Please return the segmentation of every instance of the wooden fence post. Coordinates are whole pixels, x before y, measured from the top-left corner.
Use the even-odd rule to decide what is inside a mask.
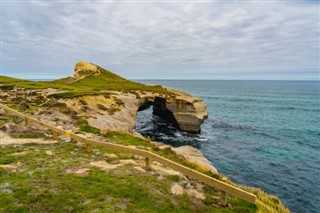
[[[53,131],[53,139],[56,140],[57,140],[58,136],[58,133],[55,131]]]
[[[146,164],[145,168],[146,170],[150,170],[151,168],[152,160],[150,158],[146,157],[145,160],[145,164]]]
[[[87,152],[91,153],[92,152],[92,148],[93,148],[92,144],[86,144],[86,148]]]
[[[26,117],[25,120],[25,126],[29,127],[27,126],[29,126],[29,121]]]
[[[220,191],[220,200],[219,198],[220,203],[222,206],[226,206],[227,204],[227,196],[225,191]]]

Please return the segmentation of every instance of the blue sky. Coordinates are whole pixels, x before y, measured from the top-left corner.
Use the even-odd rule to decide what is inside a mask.
[[[32,79],[53,79],[72,75],[75,63],[79,61],[92,62],[130,79],[212,79],[305,80],[319,80],[319,52],[320,48],[319,33],[319,1],[231,1],[202,1],[148,2],[64,1],[2,1],[2,29],[2,64],[1,75]]]

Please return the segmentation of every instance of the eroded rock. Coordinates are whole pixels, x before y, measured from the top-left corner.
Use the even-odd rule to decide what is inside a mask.
[[[209,160],[204,156],[202,152],[195,148],[191,146],[185,146],[175,147],[158,142],[153,141],[152,143],[158,147],[160,149],[169,149],[173,150],[176,154],[183,156],[188,161],[196,164],[215,173],[218,173],[217,169],[213,166]]]
[[[178,154],[183,156],[184,157],[190,162],[197,164],[206,168],[210,170],[215,173],[218,173],[217,169],[213,166],[209,160],[204,156],[202,152],[201,152],[197,149],[191,146],[181,146],[176,148],[172,147],[171,148],[172,150]]]
[[[202,192],[198,192],[197,190],[193,189],[188,189],[187,192],[188,195],[197,199],[204,200],[205,200],[206,197],[205,196]]]
[[[99,75],[100,73],[100,71],[96,65],[86,62],[78,62],[75,67],[74,70],[74,78],[77,80],[84,78],[88,76],[95,75]]]

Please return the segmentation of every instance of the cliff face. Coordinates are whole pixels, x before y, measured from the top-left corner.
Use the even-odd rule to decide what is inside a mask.
[[[199,133],[201,129],[200,127],[203,122],[208,116],[208,114],[205,103],[201,99],[179,91],[174,89],[167,88],[167,90],[177,95],[172,96],[168,99],[166,99],[166,109],[172,112],[178,127],[183,131],[194,133]]]
[[[74,78],[77,80],[90,76],[95,75],[95,76],[100,74],[101,73],[97,66],[93,64],[84,62],[80,62],[78,63],[77,63],[74,69]]]
[[[153,113],[176,125],[180,130],[193,133],[199,133],[202,122],[206,119],[208,115],[205,104],[200,99],[176,95],[171,96],[146,92],[124,93],[117,91],[107,91],[112,94],[109,96],[102,95],[96,96],[84,96],[71,99],[67,99],[59,100],[65,103],[69,107],[76,111],[78,115],[86,117],[90,125],[91,125],[102,130],[107,129],[126,131],[133,131],[135,127],[136,118],[138,111],[144,110],[153,107]]]
[[[145,97],[140,100],[140,110],[145,108],[146,105],[153,105],[153,113],[163,118],[169,122],[177,126],[180,130],[192,133],[200,133],[200,127],[204,120],[208,117],[208,113],[206,109],[206,106],[200,98],[194,97],[185,93],[174,90],[169,88],[165,88],[173,94],[169,96],[161,96],[160,94],[156,94],[149,96]]]
[[[208,116],[205,103],[201,99],[190,95],[181,91],[174,89],[162,87],[165,92],[159,92],[140,90],[131,90],[127,92],[117,90],[105,90],[104,93],[112,95],[107,96],[84,96],[80,98],[69,99],[64,101],[68,106],[78,111],[78,113],[88,117],[89,123],[93,126],[100,129],[112,129],[130,131],[134,131],[136,116],[137,112],[148,108],[152,105],[153,109],[153,113],[163,118],[169,122],[175,125],[182,131],[193,133],[199,133],[201,130],[200,126]],[[95,76],[99,77],[104,71],[96,65],[84,62],[79,62],[75,67],[75,71],[74,76],[76,80],[81,80]],[[120,82],[118,82],[119,86],[124,85],[129,81],[122,78]],[[84,106],[83,102],[87,103]]]
[[[35,102],[40,106],[48,105],[63,104],[72,111],[75,111],[77,115],[84,117],[92,126],[103,130],[110,129],[128,131],[134,131],[137,112],[152,107],[153,113],[165,119],[169,122],[175,125],[182,131],[194,133],[199,133],[201,125],[208,115],[205,105],[202,100],[181,91],[156,85],[147,85],[131,81],[91,63],[85,62],[80,62],[75,65],[73,77],[65,78],[50,82],[35,82],[18,79],[2,78],[6,82],[11,83],[0,86],[8,91],[8,95],[4,94],[1,96],[6,96],[15,99],[21,94],[20,100],[26,102],[26,104]],[[22,88],[27,89],[25,92]]]

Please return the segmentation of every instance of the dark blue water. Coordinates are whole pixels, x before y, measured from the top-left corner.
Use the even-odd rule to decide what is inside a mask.
[[[259,187],[268,193],[277,195],[290,210],[297,212],[320,212],[320,95],[320,82],[294,81],[200,81],[144,80],[139,82],[159,84],[183,90],[195,96],[201,97],[207,105],[209,117],[202,126],[202,132],[198,135],[180,133],[175,127],[168,125],[159,118],[150,114],[152,110],[140,112],[138,116],[137,130],[144,135],[148,135],[153,139],[177,146],[188,144],[199,148],[218,170],[222,174],[226,175],[236,183]]]

